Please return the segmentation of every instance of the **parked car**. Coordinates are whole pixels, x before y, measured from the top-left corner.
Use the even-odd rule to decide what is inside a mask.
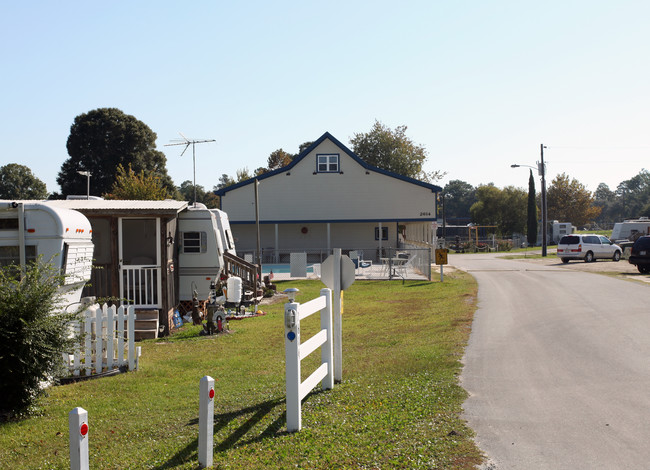
[[[650,236],[642,236],[636,240],[631,250],[628,260],[630,264],[636,265],[639,272],[645,274],[650,273]]]
[[[559,242],[557,248],[557,256],[561,259],[563,263],[567,263],[571,260],[579,259],[588,262],[592,262],[598,259],[611,259],[614,261],[619,261],[622,253],[622,249],[611,241],[606,236],[591,234],[573,234],[562,237]]]

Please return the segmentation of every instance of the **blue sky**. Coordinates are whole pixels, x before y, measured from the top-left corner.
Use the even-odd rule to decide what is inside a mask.
[[[191,151],[180,157],[181,147],[163,147],[182,134],[195,139],[216,139],[216,143],[196,145],[197,183],[211,190],[223,172],[233,176],[237,169],[264,166],[269,153],[279,148],[295,154],[302,142],[314,140],[327,130],[346,145],[355,133],[369,131],[376,119],[391,127],[408,125],[407,135],[428,150],[426,169],[447,171],[440,185],[456,178],[476,185],[490,183],[527,188],[528,171],[509,168],[512,163],[535,165],[544,142],[549,182],[562,171],[594,190],[601,181],[613,188],[649,166],[650,80],[650,1],[520,1],[362,1],[188,2],[120,1],[4,2],[0,25],[0,56],[2,63],[0,109],[1,165],[14,162],[26,165],[53,191],[59,191],[55,178],[67,156],[66,142],[74,117],[99,107],[116,107],[146,123],[158,136],[157,147],[167,155],[167,168],[176,185],[192,178]]]

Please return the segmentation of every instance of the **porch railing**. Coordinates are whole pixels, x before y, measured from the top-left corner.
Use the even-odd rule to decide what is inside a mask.
[[[127,266],[122,266],[121,287],[121,291],[122,303],[126,305],[132,305],[136,308],[161,308],[161,268],[158,266],[144,266],[131,265]]]

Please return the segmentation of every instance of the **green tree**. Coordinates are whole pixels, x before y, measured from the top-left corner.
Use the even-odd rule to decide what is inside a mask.
[[[638,174],[631,178],[620,183],[617,188],[616,193],[619,200],[621,219],[635,218],[639,216],[650,199],[650,173],[643,168]]]
[[[126,167],[130,164],[136,173],[143,171],[159,178],[163,186],[167,188],[169,194],[175,194],[176,190],[172,180],[167,173],[165,155],[156,149],[155,143],[157,136],[146,124],[116,108],[100,108],[76,117],[71,127],[67,143],[69,157],[63,164],[57,178],[57,183],[61,186],[62,196],[73,194],[86,194],[86,178],[78,174],[79,170],[91,171],[90,194],[99,195],[109,192],[113,186],[118,165]]]
[[[579,227],[594,222],[602,210],[597,206],[591,192],[587,190],[585,186],[576,179],[570,179],[566,174],[562,173],[553,180],[547,191],[547,202],[548,216],[547,220],[557,220],[563,222],[570,222]]]
[[[527,193],[522,189],[511,186],[500,189],[491,184],[479,186],[476,191],[476,197],[477,201],[471,206],[470,210],[473,222],[479,225],[495,225],[499,234],[505,236],[514,233],[523,233],[526,225]]]
[[[129,163],[128,171],[120,164],[117,168],[117,174],[111,192],[103,195],[104,199],[127,200],[164,200],[170,198],[169,192],[162,182],[159,176],[147,174],[142,170],[136,174]]]
[[[599,215],[596,219],[596,221],[602,224],[610,225],[617,221],[621,216],[621,207],[615,192],[611,190],[608,185],[604,183],[600,183],[594,193],[594,204],[599,207],[600,207],[601,211]]]
[[[34,199],[45,199],[47,196],[47,189],[45,184],[33,174],[31,170],[26,166],[15,163],[11,163],[0,167],[0,199],[23,199],[27,200]]]
[[[527,240],[529,245],[535,245],[537,240],[538,222],[538,217],[536,201],[536,193],[534,179],[531,169],[529,179],[528,201],[527,210]]]
[[[208,209],[219,208],[219,197],[212,192],[206,192],[202,185],[196,185],[196,201],[205,205]],[[191,203],[194,202],[194,186],[190,180],[185,180],[178,189],[183,199]]]
[[[60,311],[61,295],[58,289],[63,281],[62,275],[50,263],[44,263],[40,257],[36,262],[30,263],[26,268],[22,276],[17,276],[15,265],[0,267],[0,350],[0,418],[8,418],[28,412],[35,404],[37,399],[43,392],[41,384],[59,376],[62,372],[61,354],[69,349],[75,340],[70,334],[67,324],[76,317],[76,312],[65,313]]]
[[[476,201],[475,197],[476,193],[476,189],[469,183],[459,180],[451,180],[445,185],[444,189],[445,201],[444,199],[445,209],[445,216],[447,219],[452,218],[470,218],[470,208]]]
[[[415,144],[406,134],[407,126],[398,126],[393,130],[376,120],[369,133],[356,133],[350,140],[354,153],[368,164],[408,177],[430,182],[440,179],[445,174],[438,171],[428,173],[423,170],[423,166],[427,158],[427,151],[423,146]]]
[[[286,152],[282,149],[278,149],[270,154],[267,160],[267,167],[269,171],[272,171],[286,166],[290,164],[293,160],[294,156]]]

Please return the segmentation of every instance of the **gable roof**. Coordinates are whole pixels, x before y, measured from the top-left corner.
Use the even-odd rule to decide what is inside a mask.
[[[263,174],[257,177],[251,178],[230,186],[214,191],[215,195],[222,196],[230,191],[253,183],[256,179],[259,181],[279,174],[288,172],[325,140],[327,139],[331,141],[366,170],[378,173],[429,189],[433,192],[441,192],[442,188],[438,186],[421,181],[373,166],[365,162],[347,147],[328,132],[326,132],[296,157],[289,165]]]

